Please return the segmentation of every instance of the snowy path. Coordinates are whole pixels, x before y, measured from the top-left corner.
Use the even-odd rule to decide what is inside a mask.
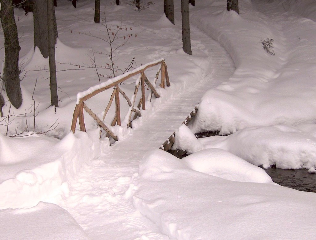
[[[71,186],[71,196],[65,200],[64,206],[84,229],[91,239],[115,239],[135,239],[147,236],[150,239],[163,239],[157,228],[157,234],[151,231],[156,228],[135,210],[129,197],[129,189],[133,180],[137,175],[139,162],[147,151],[158,149],[161,145],[181,124],[184,120],[199,102],[204,93],[209,89],[228,79],[234,73],[234,66],[231,59],[225,51],[217,42],[213,41],[208,38],[207,46],[211,53],[209,66],[205,73],[206,76],[200,82],[184,87],[183,91],[168,102],[160,105],[158,110],[137,128],[128,137],[109,148],[108,152],[97,160],[94,161],[81,172],[76,183]]]

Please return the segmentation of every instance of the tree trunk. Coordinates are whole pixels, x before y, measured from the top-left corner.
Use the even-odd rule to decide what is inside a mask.
[[[77,0],[72,0],[72,4],[76,9],[76,6]]]
[[[189,0],[181,0],[181,4],[182,22],[182,36],[183,48],[184,52],[190,55],[192,55],[191,44],[190,34],[190,30],[189,11]]]
[[[189,3],[193,6],[195,6],[195,0],[189,0]]]
[[[95,0],[95,7],[94,22],[96,23],[100,23],[100,0]]]
[[[232,10],[238,13],[239,15],[239,11],[238,0],[227,0],[227,9],[228,11]]]
[[[135,2],[136,6],[137,9],[140,10],[140,0],[136,0]]]
[[[22,103],[22,95],[20,86],[19,71],[19,66],[18,66],[20,46],[19,47],[18,33],[16,24],[14,16],[14,9],[12,4],[12,0],[0,0],[1,6],[1,13],[0,11],[1,18],[1,22],[4,35],[5,59],[2,79],[3,78],[7,95],[10,101],[15,108],[19,108]]]
[[[47,1],[49,0],[34,0],[34,10],[33,14],[34,24],[34,48],[38,47],[40,51],[44,58],[46,58],[49,56],[48,43],[48,24]],[[58,34],[57,31],[57,26],[56,21],[55,12],[53,12],[53,21],[54,27],[53,25],[54,35],[54,40],[56,44],[56,42]]]
[[[118,0],[116,0],[116,5],[120,5],[120,1]]]
[[[5,102],[3,97],[0,91],[0,117],[3,117],[3,114],[2,109],[5,104]]]
[[[51,104],[53,106],[58,107],[58,102],[57,83],[56,72],[55,51],[55,46],[56,42],[55,37],[55,16],[54,12],[55,12],[53,0],[48,0],[47,3],[47,13],[48,33],[48,41],[49,59],[50,79]]]
[[[174,19],[174,1],[172,0],[164,0],[164,12],[166,16],[170,21],[173,24],[175,24]]]

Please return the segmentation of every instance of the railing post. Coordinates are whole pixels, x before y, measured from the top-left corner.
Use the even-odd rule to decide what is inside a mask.
[[[84,122],[83,107],[83,101],[80,100],[79,104],[78,108],[79,106],[79,119],[80,131],[86,132],[85,124]]]
[[[161,82],[160,86],[161,88],[165,88],[165,64],[163,60],[161,63]]]
[[[117,84],[115,92],[115,96],[116,112],[116,119],[117,125],[121,126],[120,108],[119,90],[119,86]]]
[[[167,87],[170,87],[170,82],[168,72],[166,63],[163,61],[164,68],[165,72],[165,78]]]
[[[145,76],[143,70],[141,73],[141,84],[142,100],[142,110],[145,110],[145,100],[146,102],[145,95]]]
[[[80,111],[79,106],[80,105],[76,104],[75,110],[74,110],[72,122],[71,129],[72,132],[75,133],[76,126],[78,117],[79,115],[79,109]]]

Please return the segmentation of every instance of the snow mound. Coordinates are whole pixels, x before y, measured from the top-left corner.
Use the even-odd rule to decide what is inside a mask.
[[[314,207],[316,203],[316,196],[312,193],[301,192],[271,184],[237,182],[229,181],[220,178],[197,172],[183,166],[179,160],[172,156],[161,151],[156,151],[149,154],[141,165],[141,169],[136,186],[137,190],[133,197],[134,206],[145,216],[155,223],[163,233],[174,239],[184,240],[195,239],[234,239],[238,240],[245,239],[301,239],[303,235],[305,239],[313,239],[316,232],[315,227],[316,221],[315,217],[316,211]]]
[[[182,159],[189,167],[196,171],[204,173],[232,181],[247,182],[268,183],[272,183],[272,180],[268,174],[262,169],[249,163],[242,159],[224,150],[218,149],[207,149],[195,153]]]
[[[214,137],[199,139],[200,143],[206,148],[219,148],[224,149],[256,165],[261,165],[266,168],[272,165],[276,165],[278,168],[293,169],[305,168],[313,171],[316,166],[316,152],[315,148],[316,144],[316,124],[304,124],[291,127],[283,125],[279,125],[268,127],[260,127],[246,128],[226,137]]]
[[[23,145],[31,151],[27,157],[28,161],[19,158],[20,151],[15,153],[10,149],[10,154],[5,157],[6,161],[10,159],[8,156],[12,156],[12,163],[19,162],[19,164],[15,164],[9,165],[8,162],[0,167],[1,172],[7,172],[7,179],[3,179],[0,185],[0,209],[11,208],[28,208],[37,205],[40,201],[53,202],[59,201],[61,196],[67,196],[69,191],[68,186],[68,182],[76,176],[83,164],[88,162],[99,154],[98,137],[98,132],[96,131],[89,134],[81,132],[74,134],[70,133],[61,141],[54,146],[48,144],[47,148],[53,148],[49,150],[38,148],[38,146],[43,147],[49,141],[41,139],[34,141],[27,138],[23,139],[8,139],[9,143],[19,141],[24,141],[19,146]],[[1,140],[1,145],[8,146],[6,140],[3,136]],[[45,159],[36,159],[41,156]],[[42,152],[47,151],[48,156]],[[36,154],[39,157],[33,159]],[[4,147],[5,151],[9,147]],[[38,143],[37,147],[34,143]],[[60,154],[53,154],[55,152]],[[22,160],[27,162],[21,162]]]
[[[182,124],[179,129],[175,132],[175,142],[173,146],[174,149],[180,148],[190,153],[196,152],[203,149],[203,147],[192,132],[185,124]]]
[[[39,203],[37,206],[31,209],[8,209],[0,211],[0,224],[5,231],[0,231],[0,239],[8,239],[23,240],[27,239],[38,240],[53,240],[60,239],[69,240],[73,239],[80,240],[87,240],[88,238],[83,230],[67,211],[56,205],[45,203]]]

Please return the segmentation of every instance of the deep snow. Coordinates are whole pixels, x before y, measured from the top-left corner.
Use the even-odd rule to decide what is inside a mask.
[[[161,98],[149,103],[149,107],[133,125],[134,129],[113,127],[121,140],[110,148],[108,139],[99,140],[99,131],[91,118],[85,118],[88,133],[69,133],[72,115],[79,92],[83,92],[108,80],[112,73],[107,69],[109,46],[106,42],[106,24],[93,24],[93,2],[80,0],[75,10],[67,0],[60,0],[56,9],[59,35],[56,51],[60,105],[59,109],[49,108],[48,63],[32,45],[32,13],[25,16],[23,11],[15,10],[21,46],[21,81],[24,103],[18,111],[7,102],[0,123],[0,221],[5,230],[1,232],[1,239],[267,239],[312,239],[315,235],[315,194],[296,191],[276,185],[266,173],[255,165],[269,166],[273,164],[283,168],[305,168],[315,172],[316,118],[315,72],[315,34],[316,4],[311,0],[298,1],[240,0],[240,15],[225,10],[225,1],[209,0],[199,2],[190,10],[193,56],[185,55],[181,49],[180,3],[176,2],[176,26],[172,25],[163,15],[162,2],[143,1],[143,9],[138,11],[126,0],[119,7],[111,3],[102,4],[102,18],[107,17],[107,28],[123,27],[116,47],[124,42],[124,36],[134,36],[115,52],[115,61],[119,69],[117,75],[135,58],[134,68],[162,58],[166,59],[172,86],[166,90],[160,89]],[[152,150],[146,147],[157,149],[173,131],[176,131],[176,145],[194,154],[180,160],[161,150]],[[180,124],[189,113],[183,105],[188,95],[201,100],[196,120],[188,127]],[[105,92],[88,102],[100,116],[112,92]],[[218,130],[230,136],[218,136],[197,140],[193,133],[202,130]],[[157,133],[170,122],[170,127],[160,139],[154,132],[141,132],[154,122]],[[132,95],[137,78],[121,86],[128,95]],[[262,42],[273,38],[273,56],[264,50]],[[157,68],[147,72],[150,80],[154,79]],[[0,48],[0,60],[3,61],[4,49]],[[202,98],[200,89],[209,90]],[[216,74],[219,68],[227,74]],[[128,112],[126,103],[122,108],[123,112]],[[223,54],[220,59],[214,52]],[[180,104],[170,107],[173,101]],[[223,48],[212,40],[218,41]]]

